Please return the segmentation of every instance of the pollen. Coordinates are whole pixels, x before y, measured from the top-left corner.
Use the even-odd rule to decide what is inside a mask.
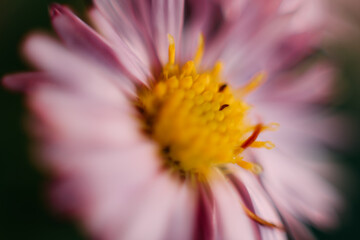
[[[270,149],[275,146],[269,141],[257,141],[259,134],[265,130],[271,130],[275,129],[275,124],[265,125],[261,123],[250,121],[248,114],[251,107],[242,99],[249,93],[258,87],[265,78],[265,71],[255,75],[247,85],[240,89],[232,89],[224,80],[221,75],[222,63],[218,62],[214,64],[213,68],[205,70],[199,67],[203,56],[204,46],[204,38],[200,37],[198,49],[193,59],[181,65],[176,63],[175,44],[173,37],[169,35],[168,63],[164,67],[150,86],[138,88],[138,97],[135,103],[140,113],[142,126],[147,135],[158,144],[164,165],[170,169],[184,176],[192,175],[207,176],[214,167],[220,167],[225,164],[235,164],[256,174],[261,173],[261,167],[254,163],[245,161],[241,155],[246,148],[265,148]]]

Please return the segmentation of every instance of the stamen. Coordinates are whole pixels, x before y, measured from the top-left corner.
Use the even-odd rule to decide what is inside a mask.
[[[234,150],[235,154],[239,154],[240,153],[245,149],[251,145],[256,140],[262,129],[262,124],[257,124],[253,132],[247,140],[241,144],[241,146]]]
[[[263,126],[263,130],[272,131],[277,131],[280,126],[280,124],[275,122],[273,122],[269,124]]]
[[[222,84],[219,88],[219,92],[223,92],[227,86],[227,84]]]
[[[269,150],[274,148],[275,146],[275,144],[270,141],[256,141],[252,143],[251,146],[251,147],[256,148],[264,148],[269,149]]]
[[[246,170],[251,171],[253,174],[258,175],[262,172],[262,167],[258,164],[245,161],[238,157],[237,158],[236,164],[242,168]]]
[[[215,65],[213,69],[212,74],[216,77],[218,77],[223,67],[223,66],[222,62],[218,61],[215,63]]]
[[[237,90],[236,93],[237,96],[242,98],[246,96],[255,90],[265,82],[266,76],[266,72],[263,71],[256,74],[249,82],[249,83]]]
[[[169,34],[168,35],[169,47],[168,54],[168,58],[169,64],[174,64],[175,62],[175,41],[173,36]]]
[[[226,104],[223,104],[220,108],[219,110],[221,111],[230,105]]]
[[[275,224],[267,221],[258,216],[249,209],[243,204],[241,203],[242,206],[245,212],[248,216],[249,217],[258,223],[262,225],[267,227],[276,228],[282,230],[284,230],[284,227],[280,225]]]
[[[235,164],[255,174],[259,174],[262,170],[261,166],[255,163],[243,161],[238,155],[248,147],[262,147],[270,149],[274,145],[270,142],[256,141],[261,131],[274,129],[276,124],[266,125],[258,124],[253,126],[247,116],[250,106],[241,98],[236,97],[232,88],[225,83],[221,77],[222,62],[218,62],[210,69],[205,70],[197,68],[203,56],[204,46],[204,38],[200,36],[198,49],[193,59],[186,62],[182,65],[176,63],[175,41],[172,36],[168,35],[169,42],[168,55],[168,63],[163,66],[161,73],[153,84],[148,88],[138,88],[138,99],[135,104],[139,111],[144,131],[150,138],[159,144],[159,151],[166,167],[182,176],[190,177],[194,175],[208,177],[214,167],[220,167],[230,163]],[[265,74],[263,73],[253,79],[243,91],[247,92],[252,91],[259,85]],[[244,140],[244,136],[250,136]]]
[[[204,38],[202,34],[200,34],[199,39],[198,48],[194,58],[194,61],[197,67],[200,64],[203,56],[204,48]]]

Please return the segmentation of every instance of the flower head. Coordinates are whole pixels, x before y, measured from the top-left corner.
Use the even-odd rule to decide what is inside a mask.
[[[109,239],[285,239],[289,236],[309,239],[311,235],[304,226],[303,222],[326,228],[335,223],[340,200],[332,186],[322,178],[322,173],[333,173],[331,167],[320,159],[326,156],[315,143],[323,141],[331,142],[336,135],[328,130],[333,121],[316,115],[310,105],[314,102],[325,102],[329,96],[332,76],[331,66],[321,63],[300,74],[292,71],[293,67],[312,52],[321,38],[322,21],[318,14],[318,1],[280,1],[276,0],[236,1],[179,1],[173,0],[129,1],[95,0],[89,14],[100,34],[76,17],[67,7],[55,4],[50,7],[52,22],[62,44],[44,35],[32,35],[26,42],[24,48],[25,56],[41,71],[8,76],[3,81],[9,88],[26,91],[33,118],[32,129],[39,142],[40,155],[44,165],[50,169],[57,180],[52,193],[57,206],[69,212],[82,222],[92,236]]]

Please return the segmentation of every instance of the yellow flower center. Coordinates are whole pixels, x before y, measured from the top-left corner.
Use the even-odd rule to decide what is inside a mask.
[[[213,167],[218,167],[230,163],[236,164],[255,173],[260,172],[260,167],[256,164],[244,161],[240,155],[247,147],[259,147],[272,148],[273,144],[269,141],[263,142],[256,140],[261,131],[273,128],[272,124],[267,126],[260,123],[252,123],[248,117],[250,107],[242,98],[261,84],[265,76],[264,72],[257,74],[247,85],[240,89],[234,90],[222,80],[220,72],[222,65],[219,61],[211,70],[200,71],[198,66],[201,60],[204,47],[204,42],[201,36],[198,50],[193,60],[186,62],[182,67],[175,63],[175,46],[173,38],[169,35],[169,61],[163,68],[156,81],[149,87],[143,87],[139,89],[136,104],[141,113],[143,127],[150,137],[159,144],[165,165],[178,172],[183,176],[190,175],[206,176]]]

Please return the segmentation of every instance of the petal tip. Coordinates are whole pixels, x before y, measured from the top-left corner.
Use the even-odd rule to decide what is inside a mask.
[[[49,5],[49,13],[51,18],[54,18],[62,14],[64,9],[62,5],[57,3],[53,3]]]
[[[0,83],[3,87],[11,90],[12,88],[12,83],[11,78],[7,75],[6,75],[2,77]]]

